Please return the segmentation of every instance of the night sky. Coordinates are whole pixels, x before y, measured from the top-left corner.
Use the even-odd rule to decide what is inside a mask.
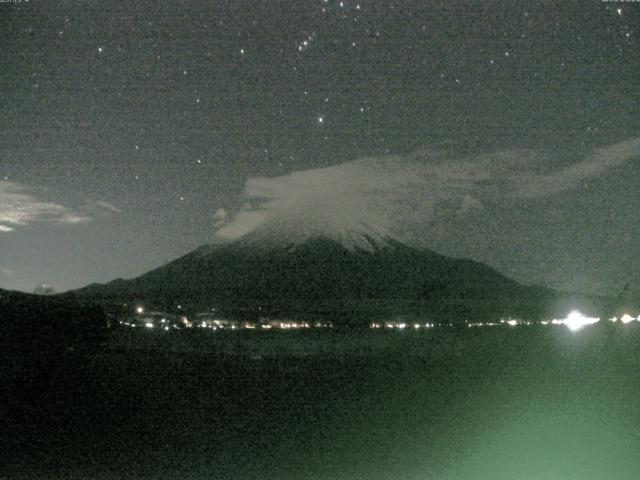
[[[405,241],[444,253],[482,261],[525,283],[614,294],[627,282],[639,286],[640,126],[640,3],[581,2],[405,1],[233,1],[129,2],[33,0],[0,5],[0,288],[32,291],[37,284],[49,284],[58,291],[143,273],[218,237],[217,230],[232,231],[239,223],[292,204],[309,188],[316,207],[325,205],[345,222],[365,208],[367,221],[393,216],[394,222],[379,222]],[[304,208],[292,218],[303,222]]]

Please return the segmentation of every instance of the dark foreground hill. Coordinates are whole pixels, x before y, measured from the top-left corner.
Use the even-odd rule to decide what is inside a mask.
[[[37,363],[42,364],[54,361],[66,352],[75,349],[91,349],[103,340],[107,324],[104,312],[100,306],[89,303],[81,303],[74,299],[35,295],[12,291],[0,290],[0,346],[6,365],[19,363],[22,367]]]
[[[322,238],[309,239],[302,243],[279,245],[245,238],[229,244],[204,246],[170,263],[131,280],[119,279],[103,285],[94,284],[65,295],[107,303],[143,302],[161,308],[172,309],[179,305],[187,305],[194,309],[215,308],[230,315],[258,316],[271,315],[324,315],[351,320],[371,320],[372,316],[395,314],[425,315],[432,318],[457,320],[513,316],[536,318],[567,314],[567,308],[575,308],[576,299],[545,288],[525,286],[478,262],[447,257],[425,249],[414,248],[390,239],[371,239],[353,246]],[[593,301],[583,297],[579,299],[580,307],[588,309],[599,308]]]

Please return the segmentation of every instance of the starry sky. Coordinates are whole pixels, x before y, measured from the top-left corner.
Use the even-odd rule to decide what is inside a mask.
[[[31,290],[46,283],[58,291],[141,274],[216,238],[217,232],[266,209],[250,197],[281,198],[310,180],[314,192],[331,196],[344,168],[354,178],[370,179],[356,188],[377,192],[376,203],[390,202],[401,212],[392,232],[408,241],[444,253],[480,260],[523,282],[611,294],[628,282],[640,284],[640,261],[636,259],[639,218],[640,58],[640,3],[583,0],[578,2],[257,0],[253,1],[56,1],[0,2],[0,288]],[[383,185],[398,165],[404,174],[390,189]],[[443,181],[456,195],[429,196]],[[348,181],[337,197],[349,202]],[[423,180],[404,187],[413,175]],[[495,193],[503,187],[511,194]]]

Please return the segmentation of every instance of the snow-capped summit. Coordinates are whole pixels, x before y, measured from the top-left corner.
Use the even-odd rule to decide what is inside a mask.
[[[363,224],[337,229],[338,228],[328,229],[323,225],[305,224],[285,226],[270,222],[241,237],[230,244],[234,244],[248,248],[259,250],[265,250],[283,248],[289,251],[297,250],[307,243],[316,240],[323,240],[336,243],[350,252],[363,251],[372,253],[379,250],[393,248],[399,241],[396,237],[381,229],[376,229],[367,224]]]
[[[307,229],[285,235],[278,229],[260,228],[231,242],[204,246],[170,263],[131,280],[117,280],[104,285],[92,285],[71,294],[83,298],[118,303],[140,301],[162,308],[178,304],[202,308],[212,307],[236,315],[320,315],[367,318],[372,314],[407,313],[443,315],[454,314],[459,317],[492,318],[501,315],[535,315],[554,293],[523,286],[480,263],[447,257],[425,249],[413,248],[366,226],[356,230],[346,230],[332,236]]]

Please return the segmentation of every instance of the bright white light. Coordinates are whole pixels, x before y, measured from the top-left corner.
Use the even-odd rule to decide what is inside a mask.
[[[624,324],[630,323],[631,322],[635,320],[635,318],[628,314],[625,314],[621,316],[620,321]]]
[[[147,322],[146,324],[145,322],[145,327],[148,328],[154,328],[154,324],[151,322]]]
[[[506,322],[509,326],[515,326],[519,323],[518,322],[517,320],[513,320],[511,319]]]
[[[578,311],[573,311],[561,322],[565,325],[572,331],[578,331],[586,325],[590,325],[596,323],[601,319],[593,317],[588,317],[584,315]]]
[[[144,312],[144,308],[140,306],[136,308],[136,312],[139,314],[145,313]]]

